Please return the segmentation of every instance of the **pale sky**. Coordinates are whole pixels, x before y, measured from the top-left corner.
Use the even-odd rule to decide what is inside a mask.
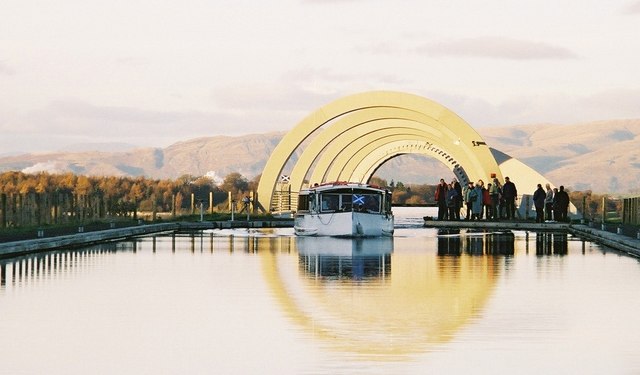
[[[279,1],[215,0],[1,0],[0,5],[0,155],[13,152],[46,152],[74,144],[115,142],[158,147],[201,136],[232,135],[289,130],[312,111],[340,97],[370,90],[396,90],[427,97],[453,110],[474,127],[545,123],[561,124],[640,117],[640,1],[636,0],[464,0],[283,0]]]

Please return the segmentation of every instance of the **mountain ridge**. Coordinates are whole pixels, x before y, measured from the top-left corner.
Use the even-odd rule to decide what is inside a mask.
[[[591,190],[595,192],[622,193],[639,193],[640,188],[640,119],[628,119],[572,124],[536,124],[482,128],[476,129],[489,146],[518,159],[535,169],[557,185],[564,185],[573,190]],[[104,150],[23,154],[0,157],[0,171],[18,170],[30,173],[45,171],[52,173],[69,172],[90,175],[141,176],[155,178],[175,178],[187,174],[198,176],[208,174],[223,176],[236,171],[249,178],[259,175],[271,153],[286,132],[270,132],[262,134],[250,134],[239,136],[220,135],[182,140],[163,148],[146,147],[110,152]],[[404,155],[390,160],[378,169],[376,173],[380,177],[405,183],[437,183],[440,177],[448,177],[452,173],[435,159],[419,155]]]

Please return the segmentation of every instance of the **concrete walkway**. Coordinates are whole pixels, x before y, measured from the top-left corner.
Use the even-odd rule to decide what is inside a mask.
[[[80,233],[68,235],[10,242],[0,243],[0,258],[12,257],[37,252],[67,247],[75,247],[86,246],[98,243],[118,240],[157,233],[184,230],[197,230],[231,228],[259,228],[282,227],[293,227],[293,220],[285,220],[283,221],[227,221],[205,222],[179,222],[139,225],[130,227],[97,231]]]
[[[566,231],[572,234],[635,256],[640,257],[640,240],[638,239],[598,229],[582,224],[556,223],[548,223],[516,222],[518,221],[506,222],[476,221],[439,221],[425,220],[424,226],[434,228],[457,228],[509,230],[540,231]]]

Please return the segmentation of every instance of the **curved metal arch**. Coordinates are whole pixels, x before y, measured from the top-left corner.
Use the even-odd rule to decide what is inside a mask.
[[[443,144],[452,144],[455,142],[461,146],[455,152],[466,154],[466,156],[458,155],[458,159],[473,167],[476,170],[482,171],[479,175],[483,176],[489,173],[495,173],[497,164],[491,166],[489,170],[482,166],[479,161],[489,157],[487,150],[482,150],[484,147],[472,149],[471,145],[480,144],[485,144],[481,141],[473,140],[464,132],[459,136],[438,121],[431,117],[415,111],[396,108],[386,108],[377,110],[385,113],[384,118],[395,116],[400,119],[414,121],[417,127],[425,129],[436,129],[442,138],[439,142]],[[325,152],[323,156],[324,163],[320,164],[316,166],[316,171],[321,171],[329,165],[334,163],[333,159],[335,155],[329,155]],[[340,141],[340,149],[347,146],[341,146],[352,142],[352,138],[346,139],[342,137],[347,133],[339,133],[335,138]],[[312,181],[327,181],[332,179],[319,174],[321,172],[315,172],[310,179]],[[356,123],[349,125],[353,128],[358,128]],[[330,128],[324,131],[332,133],[332,129]],[[483,158],[478,157],[477,153],[482,153]]]
[[[435,128],[443,132],[444,138],[452,141],[456,140],[461,146],[462,152],[468,154],[467,160],[471,172],[484,177],[490,173],[501,174],[497,163],[477,132],[470,127],[467,123],[454,113],[439,104],[425,98],[400,92],[379,91],[358,94],[339,99],[323,107],[312,113],[299,123],[292,131],[287,134],[274,150],[264,169],[258,189],[258,197],[260,201],[266,204],[269,211],[274,189],[285,165],[293,153],[307,137],[322,126],[342,116],[347,116],[352,113],[367,109],[373,109],[378,114],[395,110],[413,112],[426,127]],[[332,135],[336,138],[340,138],[336,132],[328,127],[328,136]],[[351,123],[350,127],[358,126]],[[373,116],[382,118],[382,115]]]
[[[338,175],[344,167],[344,164],[352,157],[354,153],[358,152],[372,142],[381,137],[381,135],[391,136],[401,134],[421,134],[426,139],[433,141],[439,139],[437,135],[424,128],[421,124],[414,123],[407,120],[395,120],[392,124],[383,126],[368,133],[362,136],[357,133],[346,135],[340,138],[338,142],[333,143],[327,148],[313,171],[310,181],[320,181],[325,182],[338,179]],[[339,168],[337,173],[335,168]]]
[[[402,114],[394,113],[398,117],[402,116],[401,120],[411,121],[415,122],[413,128],[430,129],[438,129],[438,133],[441,137],[433,142],[444,144],[452,144],[456,143],[461,146],[456,148],[457,157],[460,161],[477,169],[484,170],[477,165],[478,158],[471,149],[471,147],[465,145],[464,141],[460,137],[456,137],[449,129],[444,129],[440,123],[433,124],[434,120],[429,117],[422,116],[414,111],[406,111]],[[322,158],[316,167],[309,181],[327,181],[337,179],[336,175],[325,172],[330,166],[344,163],[344,160],[337,160],[339,153],[346,156],[341,156],[342,159],[346,158],[350,158],[349,153],[356,152],[357,148],[353,151],[349,150],[354,138],[344,138],[346,133],[340,133],[339,139],[339,146],[334,148],[332,152],[325,151],[322,155]],[[487,173],[478,173],[479,177],[490,173],[495,173],[497,163]],[[485,142],[471,141],[466,144],[483,144]],[[393,109],[394,112],[400,109]],[[357,126],[353,125],[354,129]]]
[[[316,160],[321,156],[324,162],[319,161],[320,165],[316,165],[315,170],[328,167],[327,162],[331,162],[333,155],[344,149],[344,145],[367,136],[376,131],[395,128],[397,124],[408,120],[377,109],[370,108],[351,113],[347,116],[336,120],[328,129],[322,132],[309,143],[298,159],[291,173],[291,186],[293,191],[299,191],[303,184],[305,178]],[[423,126],[423,132],[435,134],[441,134],[438,130]],[[325,179],[316,174],[311,177],[309,181],[325,182]],[[376,115],[383,117],[374,117]]]
[[[440,140],[416,130],[412,134],[411,129],[397,129],[397,134],[380,138],[366,139],[366,143],[361,146],[355,143],[346,147],[344,151],[336,158],[326,174],[326,181],[337,180],[350,180],[355,168],[371,153],[389,143],[394,142],[407,142],[422,141],[426,148]]]
[[[391,159],[404,154],[422,154],[437,159],[451,170],[461,183],[466,184],[470,179],[467,173],[459,162],[453,157],[447,153],[440,150],[436,147],[415,147],[418,145],[407,144],[407,142],[402,143],[394,142],[382,146],[364,158],[353,171],[351,177],[352,181],[367,182],[379,167]]]

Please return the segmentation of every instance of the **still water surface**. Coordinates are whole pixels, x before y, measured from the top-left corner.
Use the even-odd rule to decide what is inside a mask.
[[[261,374],[408,373],[629,374],[640,373],[640,263],[635,259],[561,233],[442,231],[420,227],[423,211],[408,209],[396,211],[398,228],[393,239],[370,239],[296,238],[291,229],[265,230],[219,230],[194,234],[154,236],[70,251],[59,251],[0,261],[0,374],[177,374],[246,373]]]

